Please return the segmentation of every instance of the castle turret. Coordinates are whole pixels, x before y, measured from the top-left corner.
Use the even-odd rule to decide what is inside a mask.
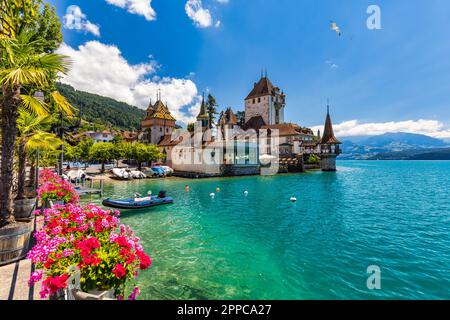
[[[202,99],[200,111],[197,117],[197,122],[199,122],[201,126],[204,131],[209,128],[209,116],[206,109],[205,96],[203,92],[203,97]]]
[[[336,171],[336,157],[341,153],[340,146],[341,142],[335,137],[328,105],[327,106],[327,113],[324,131],[323,136],[320,143],[321,151],[321,167],[323,171]]]

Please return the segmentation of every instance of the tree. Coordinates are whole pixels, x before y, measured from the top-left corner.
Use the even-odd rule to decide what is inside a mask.
[[[95,144],[90,148],[89,156],[90,154],[90,159],[100,161],[102,166],[101,169],[101,173],[105,172],[105,163],[113,159],[112,152],[112,151],[114,147],[112,143],[104,142],[100,142]]]
[[[59,72],[65,73],[68,69],[68,63],[63,56],[55,54],[40,54],[35,52],[34,46],[36,43],[30,41],[32,32],[23,32],[15,38],[0,38],[0,57],[1,61],[0,78],[0,84],[2,87],[1,110],[2,114],[2,129],[1,127],[2,141],[1,176],[0,195],[0,227],[1,227],[14,221],[12,214],[12,191],[13,175],[11,170],[13,163],[14,144],[17,128],[18,109],[26,101],[36,107],[42,105],[37,99],[29,98],[25,100],[23,92],[28,87],[40,87],[44,88],[49,86],[53,80],[53,76]]]
[[[320,163],[320,159],[317,155],[313,154],[309,156],[306,162],[306,164],[315,165]]]
[[[218,106],[214,97],[210,94],[208,94],[207,103],[207,111],[209,118],[209,126],[210,130],[212,128],[214,123],[215,123],[215,119],[218,114],[216,107]]]
[[[112,144],[113,146],[111,151],[111,155],[112,159],[116,161],[116,166],[119,167],[119,162],[120,160],[125,158],[127,154],[127,147],[128,149],[127,143],[123,142],[124,141],[116,142],[113,141]]]
[[[27,156],[26,147],[28,140],[36,134],[44,130],[49,127],[52,120],[52,117],[48,115],[46,116],[40,116],[31,113],[25,110],[21,109],[19,112],[19,116],[17,121],[18,137],[18,156],[19,160],[18,165],[18,179],[17,200],[24,199],[25,195],[26,169]]]
[[[237,113],[236,111],[236,116],[238,121],[238,125],[242,127],[245,123],[245,111],[238,111]]]
[[[195,123],[189,123],[187,126],[187,131],[191,133],[193,133],[195,129]]]
[[[147,145],[140,143],[136,143],[132,145],[132,158],[138,162],[138,170],[141,171],[142,169],[142,163],[145,162],[152,162],[162,158],[163,154],[159,151],[159,148],[155,145]]]
[[[56,14],[50,7],[42,7],[42,0],[0,0],[0,79],[1,93],[0,97],[2,149],[0,182],[0,228],[15,221],[12,215],[12,185],[13,181],[12,170],[17,114],[19,106],[26,106],[28,100],[28,106],[41,111],[46,110],[43,104],[31,96],[33,90],[50,87],[59,72],[66,72],[68,64],[62,56],[49,53],[61,44],[62,37]]]
[[[94,144],[94,140],[90,137],[89,137],[82,140],[76,145],[77,153],[78,153],[80,158],[79,159],[83,161],[85,164],[85,170],[87,167],[87,165],[90,159],[90,150]]]
[[[49,160],[53,157],[54,161],[56,158],[58,153],[57,148],[64,142],[57,138],[54,134],[46,132],[37,132],[28,139],[25,149],[27,153],[27,157],[29,158],[31,163],[30,180],[30,186],[36,187],[37,183],[36,178],[36,166],[38,166],[37,159],[37,155],[42,156]]]

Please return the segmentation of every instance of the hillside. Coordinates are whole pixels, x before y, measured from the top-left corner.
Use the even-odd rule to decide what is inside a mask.
[[[439,150],[449,146],[444,141],[424,135],[407,133],[387,133],[382,135],[377,136],[349,138],[344,138],[342,147],[343,151],[342,159],[408,159],[413,156],[424,153]]]
[[[71,104],[77,108],[82,110],[82,116],[83,120],[93,123],[100,123],[106,126],[126,130],[138,129],[141,121],[145,115],[145,111],[141,109],[113,99],[85,92],[76,90],[71,86],[63,84],[58,84],[57,86],[60,93],[66,97]]]
[[[368,160],[450,160],[450,148],[444,148],[440,149],[425,149],[404,151],[394,152],[381,153],[372,157],[368,158]]]

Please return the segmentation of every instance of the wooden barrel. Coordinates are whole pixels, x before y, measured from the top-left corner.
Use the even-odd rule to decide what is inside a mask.
[[[36,198],[30,198],[32,199],[15,200],[14,203],[14,216],[17,221],[29,221],[33,218],[36,205]]]
[[[18,222],[12,226],[7,226],[0,229],[0,265],[3,265],[11,263],[21,259],[25,257],[29,249],[30,241],[34,226],[34,221],[29,222]]]

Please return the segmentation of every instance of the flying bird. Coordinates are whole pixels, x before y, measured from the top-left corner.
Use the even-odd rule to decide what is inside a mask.
[[[340,37],[342,34],[342,33],[339,27],[336,23],[337,22],[331,21],[330,20],[331,26],[330,25],[331,30],[335,31]]]

